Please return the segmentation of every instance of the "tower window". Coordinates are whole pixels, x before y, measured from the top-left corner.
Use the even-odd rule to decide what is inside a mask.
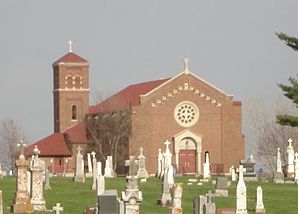
[[[72,120],[77,120],[77,106],[76,105],[72,105]]]
[[[74,85],[75,88],[78,89],[82,86],[81,85],[80,76],[75,76]]]
[[[66,88],[70,89],[71,87],[72,89],[72,76],[68,75],[66,78]]]

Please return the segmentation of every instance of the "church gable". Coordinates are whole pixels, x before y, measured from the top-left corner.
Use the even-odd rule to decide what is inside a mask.
[[[151,107],[157,108],[169,102],[169,101],[182,96],[186,93],[191,93],[194,97],[198,97],[203,100],[212,104],[216,107],[220,107],[224,103],[228,101],[232,102],[232,96],[215,87],[202,79],[191,73],[187,73],[183,72],[167,81],[144,95],[140,95],[141,99],[141,103],[150,103]]]

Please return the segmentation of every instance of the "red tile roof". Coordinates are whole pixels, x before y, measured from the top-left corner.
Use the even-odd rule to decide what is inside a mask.
[[[88,142],[87,134],[86,131],[86,127],[84,122],[81,122],[68,129],[64,132],[66,134],[68,138],[68,142],[73,143],[84,143]]]
[[[41,152],[39,156],[71,156],[71,153],[68,148],[65,141],[64,135],[61,133],[55,133],[51,135],[27,147],[26,147],[24,151],[26,156],[30,156],[33,154],[33,150],[35,146],[36,145]]]
[[[88,61],[77,55],[71,52],[69,52],[53,63],[53,65],[61,63],[88,63]]]
[[[129,108],[131,106],[135,106],[140,105],[140,95],[144,95],[168,80],[170,79],[168,78],[166,79],[158,80],[131,85],[122,90],[105,100],[99,104],[95,106],[90,106],[89,111],[91,113],[102,112],[116,110],[120,110]]]

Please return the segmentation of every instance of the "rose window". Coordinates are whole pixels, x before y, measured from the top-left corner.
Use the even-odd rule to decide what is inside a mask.
[[[199,115],[199,111],[197,107],[194,103],[188,101],[184,101],[176,106],[174,113],[174,115],[176,122],[180,125],[184,127],[189,127],[193,125],[198,121]]]

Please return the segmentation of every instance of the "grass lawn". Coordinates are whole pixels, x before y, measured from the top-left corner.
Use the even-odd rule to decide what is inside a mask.
[[[89,205],[95,204],[96,198],[95,191],[91,191],[92,180],[88,177],[85,184],[74,183],[71,178],[51,178],[51,184],[52,190],[45,192],[46,208],[51,209],[59,201],[64,208],[63,214],[80,214],[84,213],[85,208]],[[249,213],[254,213],[253,211],[255,200],[255,189],[260,185],[263,189],[263,194],[264,204],[268,214],[279,214],[283,213],[290,214],[298,214],[298,208],[297,198],[298,194],[298,185],[292,184],[277,184],[261,182],[245,182],[248,190],[248,199],[247,201]],[[140,213],[146,214],[150,213],[151,214],[167,213],[167,208],[163,208],[156,205],[156,201],[160,197],[161,185],[160,180],[153,178],[149,178],[147,183],[142,183],[139,186],[143,193],[143,201],[140,206]],[[195,185],[189,186],[186,185],[188,177],[177,177],[175,181],[184,183],[183,188],[183,200],[182,204],[183,208],[183,213],[188,214],[193,214],[193,197],[196,195],[204,194],[215,188],[210,182],[200,186]],[[4,214],[9,213],[9,208],[13,203],[13,199],[16,186],[16,182],[15,177],[4,177],[4,179],[0,181],[0,189],[3,193]],[[235,197],[236,183],[234,182],[229,188],[229,197],[225,198],[216,197],[216,207],[235,207],[236,202]],[[119,178],[112,178],[106,179],[106,189],[117,189],[119,197],[125,186],[125,180],[124,176]]]

